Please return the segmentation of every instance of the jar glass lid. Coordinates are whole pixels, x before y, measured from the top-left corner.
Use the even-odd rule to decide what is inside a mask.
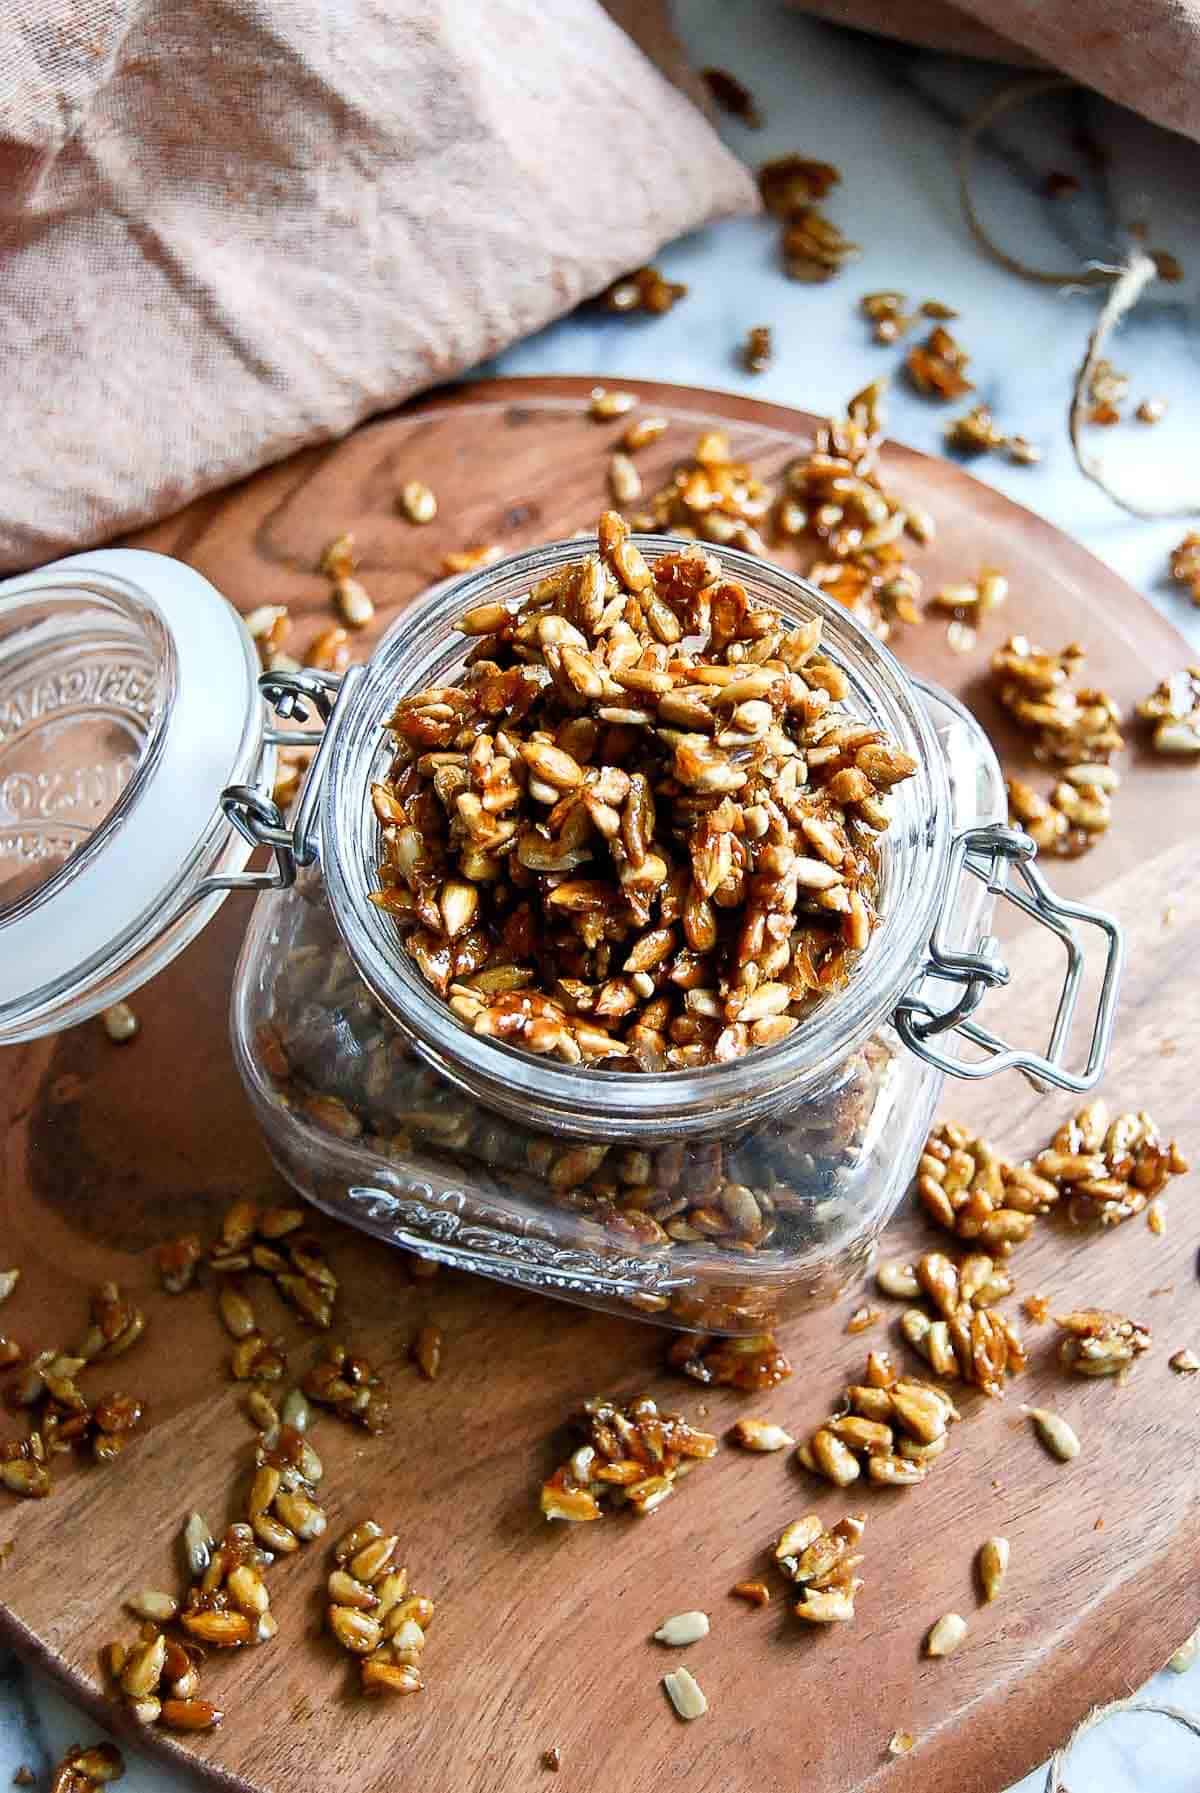
[[[195,903],[196,886],[218,858],[222,869],[245,862],[250,845],[229,830],[219,806],[223,787],[244,777],[261,751],[262,715],[253,645],[232,608],[196,571],[166,557],[141,551],[111,550],[81,555],[0,585],[0,1041],[20,1040],[81,1019],[145,981],[205,924],[221,896]]]

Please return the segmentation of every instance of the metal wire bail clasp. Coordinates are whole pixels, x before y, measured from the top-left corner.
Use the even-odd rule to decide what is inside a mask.
[[[314,710],[321,720],[318,727],[299,729],[264,728],[263,741],[268,747],[312,747],[316,749],[289,822],[268,791],[248,785],[227,786],[221,795],[221,809],[230,823],[252,846],[270,848],[276,863],[268,870],[224,875],[205,879],[192,896],[193,902],[214,891],[286,889],[294,885],[299,868],[313,862],[317,855],[315,822],[319,791],[328,760],[334,714],[364,668],[352,668],[342,677],[310,669],[293,672],[268,671],[259,676],[259,691],[276,715],[284,721],[307,723]]]
[[[1057,897],[1033,863],[1037,849],[1030,837],[1000,824],[965,830],[953,839],[946,899],[929,944],[929,958],[897,1005],[894,1022],[904,1043],[925,1062],[956,1078],[976,1080],[1010,1068],[1020,1069],[1038,1087],[1049,1085],[1078,1094],[1093,1088],[1103,1072],[1111,1039],[1123,954],[1123,935],[1119,924],[1105,912]],[[1046,1054],[1011,1047],[971,1017],[989,991],[1010,981],[996,938],[985,936],[974,951],[955,951],[944,937],[963,871],[984,882],[994,896],[1005,898],[1063,941],[1067,962]],[[1065,1069],[1063,1062],[1084,972],[1085,956],[1073,923],[1097,928],[1106,941],[1104,968],[1085,1066],[1078,1074]],[[962,1061],[935,1045],[938,1036],[953,1031],[985,1052],[984,1060]],[[960,986],[961,994],[948,1007],[930,1000],[929,980]]]

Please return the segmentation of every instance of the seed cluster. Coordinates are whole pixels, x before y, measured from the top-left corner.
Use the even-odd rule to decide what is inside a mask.
[[[667,1350],[667,1364],[704,1385],[733,1387],[745,1392],[759,1392],[776,1385],[792,1375],[792,1366],[772,1333],[717,1338],[684,1333],[672,1341]]]
[[[250,1201],[239,1201],[227,1209],[219,1236],[206,1251],[197,1235],[182,1235],[158,1248],[157,1261],[162,1287],[175,1295],[191,1287],[200,1269],[207,1268],[215,1281],[220,1318],[235,1342],[231,1366],[235,1379],[280,1380],[285,1368],[281,1346],[264,1338],[247,1294],[248,1279],[257,1274],[271,1280],[280,1296],[309,1323],[325,1331],[331,1326],[339,1283],[316,1237],[305,1230],[304,1209],[277,1207],[260,1209]],[[260,1049],[269,1054],[270,1040],[260,1040]]]
[[[1153,693],[1137,705],[1138,718],[1152,726],[1151,741],[1154,751],[1162,755],[1193,757],[1200,753],[1200,667],[1189,666],[1161,681]]]
[[[948,1425],[960,1415],[945,1391],[920,1379],[899,1377],[886,1351],[869,1353],[864,1382],[846,1389],[846,1409],[830,1417],[795,1453],[802,1466],[841,1487],[848,1486],[862,1476],[864,1461],[869,1479],[884,1486],[909,1486],[924,1479],[933,1461],[946,1450]]]
[[[684,284],[670,281],[655,266],[643,266],[619,277],[600,296],[598,302],[602,309],[618,315],[648,314],[661,315],[671,310],[679,301],[687,296],[688,288]]]
[[[1049,653],[1017,635],[996,651],[992,661],[992,686],[1001,704],[1033,738],[1036,759],[1061,762],[1065,769],[1047,801],[1021,780],[1008,781],[1010,816],[1035,839],[1040,850],[1071,858],[1087,850],[1108,828],[1112,819],[1111,793],[1121,782],[1109,759],[1124,747],[1118,707],[1108,692],[1072,687],[1084,654],[1079,644],[1070,644],[1057,654]]]
[[[124,1762],[120,1751],[114,1743],[103,1742],[84,1747],[73,1745],[56,1766],[49,1793],[94,1793],[95,1788],[120,1780],[124,1774]],[[14,1785],[32,1785],[35,1778],[27,1769],[19,1768],[13,1778]]]
[[[389,724],[398,750],[388,778],[372,788],[383,848],[377,905],[397,918],[407,949],[427,981],[473,1031],[567,1060],[649,1071],[723,1063],[785,1038],[818,1000],[841,988],[876,925],[877,838],[888,826],[887,791],[913,775],[916,763],[876,729],[839,709],[849,690],[842,670],[819,654],[820,618],[792,630],[723,574],[716,558],[698,546],[665,553],[651,570],[616,512],[601,517],[597,553],[542,580],[515,611],[485,603],[459,623],[475,642],[462,683],[402,698]]]
[[[881,639],[887,640],[897,622],[912,625],[920,621],[921,578],[908,559],[909,543],[927,544],[934,539],[935,525],[928,512],[889,489],[884,483],[879,454],[884,428],[883,396],[886,383],[879,379],[849,399],[844,417],[830,419],[817,433],[812,449],[792,462],[784,473],[784,493],[775,512],[778,531],[786,538],[813,544],[815,555],[806,575]]]
[[[433,1618],[436,1604],[428,1597],[410,1591],[408,1570],[398,1562],[399,1535],[387,1535],[378,1523],[368,1518],[354,1526],[340,1541],[334,1551],[334,1567],[328,1578],[327,1626],[341,1647],[360,1661],[361,1688],[365,1694],[414,1694],[424,1687],[421,1671],[426,1631]]]
[[[899,1290],[906,1272],[911,1276],[912,1292],[924,1294],[934,1314],[917,1307],[907,1309],[899,1322],[903,1336],[937,1374],[958,1377],[990,1395],[1002,1394],[1005,1378],[1019,1373],[1028,1361],[1018,1331],[1009,1316],[993,1310],[993,1304],[1012,1291],[1013,1279],[987,1252],[970,1253],[957,1262],[941,1252],[927,1252],[912,1265],[880,1267],[879,1285]]]
[[[954,400],[973,390],[973,383],[965,376],[970,357],[953,335],[941,324],[937,323],[924,342],[911,348],[904,359],[912,385],[922,394],[943,401]]]
[[[1110,1122],[1105,1104],[1093,1100],[1056,1131],[1050,1146],[1033,1159],[1033,1171],[1058,1187],[1068,1219],[1077,1226],[1098,1221],[1103,1226],[1115,1225],[1144,1211],[1150,1201],[1164,1190],[1171,1177],[1185,1173],[1190,1166],[1175,1142],[1163,1140],[1152,1117],[1145,1110],[1120,1112]]]
[[[147,1326],[144,1313],[111,1282],[105,1282],[92,1294],[90,1322],[73,1351],[42,1350],[27,1361],[24,1349],[13,1340],[0,1340],[0,1370],[21,1369],[6,1391],[6,1406],[25,1416],[29,1429],[24,1437],[0,1441],[0,1487],[23,1498],[45,1498],[52,1490],[51,1462],[55,1456],[85,1450],[96,1464],[109,1464],[120,1454],[141,1422],[144,1409],[140,1399],[114,1390],[95,1397],[81,1390],[76,1379],[88,1366],[120,1357],[140,1340]],[[20,1271],[3,1272],[0,1284],[6,1297],[16,1285]]]
[[[1081,1309],[1056,1317],[1056,1324],[1066,1335],[1060,1343],[1060,1361],[1066,1370],[1087,1377],[1105,1377],[1125,1374],[1137,1356],[1149,1348],[1151,1341],[1151,1329],[1118,1313],[1099,1309]]]
[[[856,1551],[865,1529],[865,1516],[849,1515],[827,1529],[817,1515],[810,1514],[787,1525],[774,1548],[774,1561],[801,1593],[793,1609],[797,1616],[809,1623],[820,1624],[851,1621],[854,1617],[854,1599],[864,1583],[853,1572],[863,1559]]]
[[[1200,606],[1200,531],[1189,531],[1171,552],[1169,565],[1172,579],[1186,588],[1193,602]]]
[[[1057,1130],[1049,1146],[1028,1163],[1015,1165],[999,1158],[989,1144],[955,1123],[943,1122],[930,1133],[918,1168],[917,1193],[930,1216],[949,1231],[1002,1255],[1029,1236],[1036,1217],[1061,1204],[1072,1224],[1115,1224],[1141,1212],[1188,1164],[1175,1142],[1163,1141],[1152,1118],[1144,1111],[1126,1111],[1110,1121],[1105,1104],[1093,1100]]]
[[[936,1126],[928,1136],[918,1167],[916,1186],[918,1197],[931,1219],[961,1239],[978,1244],[982,1250],[1003,1256],[1032,1233],[1035,1216],[1055,1205],[1060,1194],[1057,1185],[1025,1167],[1015,1167],[999,1157],[989,1143],[958,1124],[947,1121]]]
[[[698,438],[693,454],[676,464],[669,479],[650,496],[644,508],[630,515],[631,526],[641,532],[668,534],[686,540],[699,539],[720,546],[730,546],[762,556],[768,551],[760,530],[769,518],[776,494],[773,487],[759,478],[748,464],[734,459],[726,433],[709,429]],[[627,441],[635,423],[626,429]]]
[[[807,283],[823,283],[862,253],[819,208],[820,203],[840,181],[840,172],[832,165],[793,153],[764,163],[758,171],[758,187],[766,210],[780,222],[780,248],[783,270],[790,278]]]
[[[642,1516],[652,1511],[674,1492],[676,1482],[697,1464],[713,1456],[719,1445],[715,1436],[695,1429],[679,1415],[660,1411],[654,1401],[644,1395],[623,1406],[601,1396],[588,1401],[572,1421],[572,1429],[582,1440],[565,1463],[541,1486],[540,1508],[546,1519],[580,1522],[598,1519],[623,1506]]]
[[[311,1400],[362,1426],[369,1432],[377,1434],[385,1428],[390,1402],[380,1390],[380,1379],[368,1361],[347,1351],[344,1346],[331,1340],[327,1342],[322,1358],[309,1370],[302,1383],[303,1392]]]

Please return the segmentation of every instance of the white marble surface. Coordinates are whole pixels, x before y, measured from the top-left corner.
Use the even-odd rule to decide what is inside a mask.
[[[1037,288],[1008,275],[974,249],[960,215],[954,169],[958,121],[1006,78],[1001,72],[844,34],[805,20],[776,0],[678,0],[682,32],[697,62],[728,66],[751,85],[768,117],[761,133],[723,122],[729,144],[753,162],[794,149],[836,162],[844,179],[826,209],[866,251],[854,270],[823,288],[794,285],[777,270],[774,226],[762,219],[734,220],[667,248],[658,260],[671,275],[689,283],[692,294],[665,319],[633,321],[580,313],[514,348],[491,365],[494,372],[593,372],[627,381],[651,377],[738,390],[822,412],[901,357],[872,343],[854,302],[865,290],[894,286],[953,304],[963,314],[955,329],[971,352],[978,393],[1005,426],[1041,443],[1046,459],[1035,469],[1012,468],[995,456],[976,461],[972,470],[1083,540],[1200,642],[1200,616],[1165,579],[1166,554],[1185,525],[1129,520],[1080,477],[1070,459],[1063,426],[1072,372],[1099,301],[1094,294]],[[1200,479],[1200,152],[1095,99],[1057,96],[1002,129],[1000,145],[979,158],[979,203],[995,234],[1039,265],[1061,267],[1120,254],[1123,224],[1145,223],[1150,243],[1171,248],[1189,273],[1183,285],[1155,288],[1120,332],[1111,357],[1133,376],[1133,395],[1162,394],[1172,402],[1168,421],[1153,429],[1131,423],[1098,435],[1110,466],[1124,466],[1155,500]],[[1163,1719],[1126,1717],[1086,1739],[1069,1767],[1073,1793],[1193,1793],[1200,1780],[1200,1745]],[[26,1762],[47,1786],[49,1766],[69,1743],[97,1734],[45,1682],[0,1662],[0,1787]],[[900,386],[892,401],[892,434],[936,453],[948,413]],[[735,351],[748,326],[771,323],[778,350],[769,373],[753,379],[740,370]],[[1145,1695],[1200,1713],[1200,1664],[1183,1676],[1160,1674]],[[133,1793],[172,1793],[182,1779],[131,1757],[127,1785]],[[1083,122],[1113,158],[1103,177],[1090,176],[1070,135]],[[1054,203],[1040,197],[1041,181],[1052,168],[1084,176],[1085,192]],[[1022,1781],[1019,1793],[1042,1793],[1044,1772]]]

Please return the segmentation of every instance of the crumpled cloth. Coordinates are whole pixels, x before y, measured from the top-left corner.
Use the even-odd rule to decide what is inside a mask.
[[[1200,0],[903,0],[797,0],[805,9],[826,19],[952,53],[1058,70],[1162,125],[1200,142]]]
[[[6,438],[0,462],[0,570],[15,570],[148,522],[304,445],[341,435],[366,416],[459,372],[574,306],[681,233],[756,204],[752,178],[721,145],[700,108],[660,0],[610,0],[630,34],[595,0],[0,0],[0,378]]]

